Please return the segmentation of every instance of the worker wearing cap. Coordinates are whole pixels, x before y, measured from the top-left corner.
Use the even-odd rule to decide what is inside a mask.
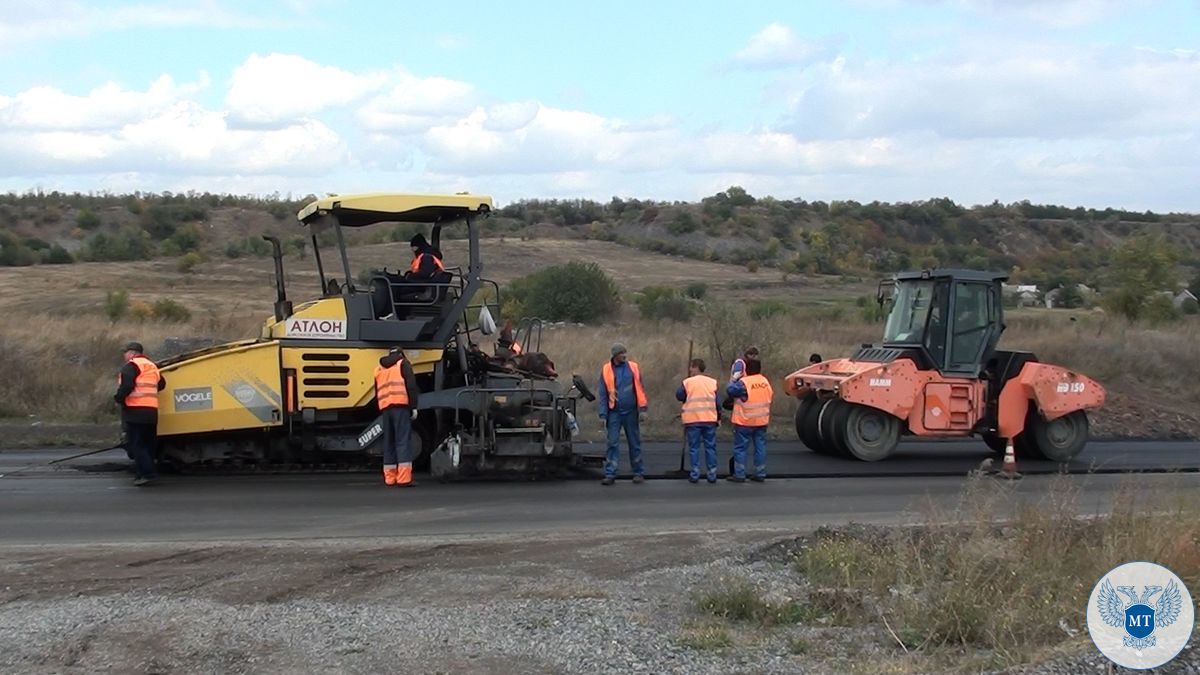
[[[629,449],[630,461],[634,475],[633,483],[641,483],[645,480],[640,433],[640,424],[649,409],[638,363],[628,359],[626,346],[618,342],[612,346],[610,359],[602,368],[598,389],[599,418],[605,421],[607,430],[607,451],[602,484],[611,486],[615,481],[619,460],[620,433],[623,429]]]
[[[158,404],[158,392],[165,388],[165,380],[154,363],[145,356],[143,346],[137,342],[130,342],[123,349],[124,364],[118,375],[118,385],[114,399],[120,407],[126,448],[134,463],[135,480],[133,485],[144,486],[157,478],[155,460],[157,440]]]
[[[761,361],[749,357],[746,361],[746,374],[739,380],[727,385],[727,394],[734,402],[731,418],[734,428],[733,471],[727,479],[734,482],[744,482],[746,478],[746,458],[747,446],[753,444],[754,473],[749,478],[760,483],[766,479],[766,432],[770,418],[770,408],[773,398],[773,390],[768,379],[761,374]]]
[[[692,359],[689,365],[689,377],[682,381],[676,393],[676,398],[683,403],[681,410],[681,420],[685,428],[690,464],[689,482],[698,483],[700,475],[699,462],[700,444],[704,444],[705,452],[706,479],[711,484],[717,481],[717,473],[716,431],[720,418],[720,407],[717,400],[718,383],[716,379],[704,374],[706,365],[703,359]]]
[[[383,472],[385,485],[407,487],[415,485],[412,479],[412,464],[414,459],[411,444],[412,423],[418,416],[417,410],[419,391],[412,368],[399,347],[393,347],[386,356],[381,357],[374,376],[377,404],[382,414],[383,440]]]
[[[430,280],[445,269],[440,252],[428,243],[423,234],[418,233],[409,241],[413,252],[413,257],[407,277],[412,280]]]

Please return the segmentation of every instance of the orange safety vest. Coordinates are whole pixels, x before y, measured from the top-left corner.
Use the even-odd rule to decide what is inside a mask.
[[[608,396],[609,409],[613,410],[617,407],[618,394],[616,387],[614,371],[611,360],[603,365],[602,374]],[[633,361],[626,361],[632,372],[634,390],[639,408],[644,408],[648,405],[640,375],[640,370],[637,363]]]
[[[770,409],[773,396],[773,390],[769,381],[765,376],[758,374],[744,377],[742,381],[748,393],[748,399],[744,402],[736,398],[731,418],[733,424],[740,426],[755,427],[763,427],[768,425],[770,420]]]
[[[716,406],[718,382],[714,378],[701,374],[683,380],[683,385],[687,399],[682,405],[681,418],[684,425],[703,423],[714,423],[718,421]]]
[[[376,366],[375,375],[375,381],[377,404],[381,411],[393,406],[407,406],[409,402],[406,383],[402,372],[403,357],[390,367]]]
[[[419,272],[422,257],[427,256],[431,256],[439,272],[443,272],[445,269],[443,262],[434,255],[426,253],[421,253],[413,257],[411,264],[410,269],[413,274],[415,274]]]
[[[135,356],[130,361],[138,368],[139,372],[135,379],[133,390],[126,397],[123,404],[127,407],[138,407],[158,409],[158,383],[160,379],[159,371],[156,365],[144,356]],[[121,377],[118,373],[118,385]]]

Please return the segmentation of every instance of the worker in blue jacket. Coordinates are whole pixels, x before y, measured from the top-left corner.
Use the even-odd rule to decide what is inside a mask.
[[[648,404],[639,366],[636,362],[628,359],[626,346],[618,342],[612,347],[610,360],[603,365],[598,387],[599,418],[605,422],[607,431],[607,448],[602,485],[614,485],[619,461],[620,433],[624,430],[629,449],[630,461],[634,475],[633,482],[641,484],[644,480],[644,470],[640,432],[640,423],[646,415]]]

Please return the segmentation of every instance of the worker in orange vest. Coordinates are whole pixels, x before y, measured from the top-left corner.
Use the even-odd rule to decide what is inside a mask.
[[[747,358],[744,377],[727,385],[727,395],[734,400],[731,418],[734,428],[733,473],[726,479],[735,482],[746,482],[746,453],[748,445],[753,444],[754,473],[749,478],[760,483],[766,479],[766,432],[770,419],[770,409],[773,398],[773,389],[768,379],[761,374],[761,360]]]
[[[640,433],[640,423],[647,415],[648,405],[638,363],[628,359],[626,347],[619,342],[612,346],[610,360],[603,365],[598,386],[599,418],[606,422],[607,436],[607,451],[602,484],[611,486],[615,481],[619,460],[620,433],[623,429],[629,449],[630,461],[634,475],[633,482],[639,484],[644,481],[644,469]]]
[[[378,408],[382,411],[383,442],[383,472],[385,485],[391,486],[410,487],[415,485],[412,479],[412,455],[411,444],[412,422],[419,416],[417,410],[419,391],[412,368],[399,347],[393,347],[386,356],[381,357],[375,371],[375,389]]]
[[[118,375],[118,386],[114,398],[120,407],[126,448],[134,463],[135,480],[133,485],[144,486],[157,478],[155,462],[157,440],[158,402],[158,392],[165,388],[165,380],[161,375],[157,366],[145,356],[143,346],[137,342],[130,342],[123,349],[124,364]]]
[[[428,280],[433,279],[435,275],[446,270],[440,252],[427,242],[423,234],[418,233],[410,240],[413,256],[407,278],[411,280]]]
[[[709,484],[715,483],[717,479],[716,431],[720,420],[720,407],[717,400],[718,383],[716,379],[704,374],[707,364],[701,359],[692,359],[689,365],[689,377],[682,381],[676,393],[676,398],[683,403],[681,410],[681,420],[685,428],[690,464],[689,482],[698,483],[700,475],[699,462],[700,446],[703,441],[705,448],[706,477]]]

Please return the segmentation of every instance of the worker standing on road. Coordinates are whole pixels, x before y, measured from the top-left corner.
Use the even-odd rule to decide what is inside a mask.
[[[773,398],[773,390],[769,381],[761,372],[761,361],[749,357],[746,361],[746,375],[738,381],[729,383],[726,394],[735,401],[731,418],[734,428],[733,472],[727,479],[734,482],[744,482],[746,478],[746,451],[749,444],[753,444],[754,472],[750,479],[760,483],[766,479],[766,432],[770,418],[770,409]]]
[[[418,416],[417,410],[419,391],[412,368],[399,347],[393,347],[386,356],[381,357],[375,372],[375,390],[378,407],[382,412],[383,440],[383,472],[385,484],[409,487],[415,485],[412,479],[412,463],[414,459],[411,448],[412,423]]]
[[[127,450],[134,462],[135,479],[134,485],[143,486],[156,479],[156,433],[158,417],[158,392],[165,388],[165,380],[160,374],[158,367],[144,355],[143,346],[137,342],[130,342],[124,347],[123,354],[124,364],[118,375],[118,387],[113,399],[121,406],[122,423]]]
[[[607,430],[607,451],[602,484],[611,486],[615,481],[619,460],[620,433],[624,430],[634,476],[633,483],[644,482],[644,471],[640,432],[640,423],[646,416],[648,405],[638,364],[628,359],[626,347],[619,342],[612,346],[610,359],[602,368],[598,389],[599,417],[605,421]]]
[[[716,431],[720,418],[720,409],[717,399],[718,381],[714,378],[704,374],[706,365],[703,359],[692,359],[689,365],[689,377],[682,381],[676,393],[676,399],[684,403],[681,410],[681,420],[685,428],[690,462],[689,482],[698,483],[700,474],[699,465],[700,446],[702,441],[705,447],[706,478],[709,483],[715,483],[717,479]]]

